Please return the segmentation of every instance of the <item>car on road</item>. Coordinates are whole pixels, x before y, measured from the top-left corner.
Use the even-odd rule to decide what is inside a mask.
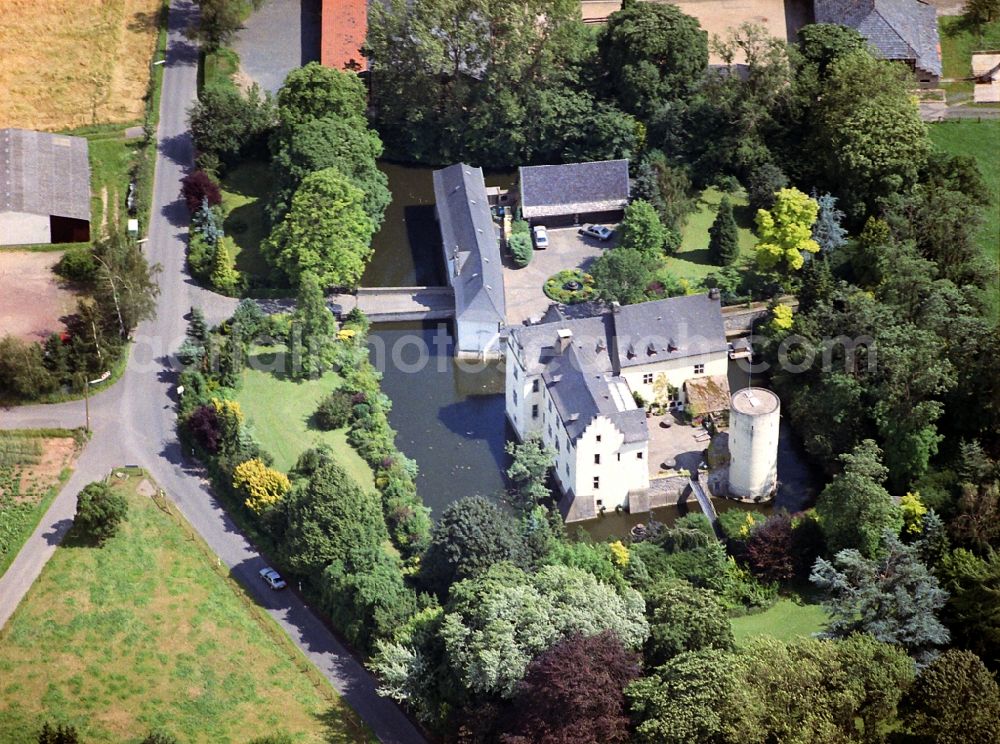
[[[603,225],[584,224],[579,229],[579,234],[597,239],[603,242],[609,240],[614,234],[615,231]]]
[[[274,590],[279,590],[284,589],[287,585],[278,572],[268,566],[260,570],[259,574],[264,581]]]
[[[539,225],[533,228],[535,247],[538,250],[543,250],[549,247],[549,240],[545,226]]]

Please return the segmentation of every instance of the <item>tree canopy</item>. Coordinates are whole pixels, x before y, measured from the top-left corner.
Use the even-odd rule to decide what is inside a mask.
[[[356,286],[372,253],[371,240],[375,228],[366,210],[364,193],[335,167],[308,174],[295,192],[289,212],[274,228],[262,247],[267,259],[297,286],[304,272],[313,272],[323,288]]]

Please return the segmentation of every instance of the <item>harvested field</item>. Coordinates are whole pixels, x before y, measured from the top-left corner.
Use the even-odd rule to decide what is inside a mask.
[[[76,305],[77,294],[71,290],[53,273],[52,268],[61,258],[62,253],[58,251],[39,252],[17,251],[0,251],[0,336],[11,335],[30,341],[44,341],[49,334],[61,331],[63,327],[60,318],[72,312]]]
[[[60,130],[98,123],[137,121],[142,118],[149,75],[149,63],[156,40],[158,13],[162,0],[3,0],[0,4],[0,47],[3,51],[3,63],[0,67],[0,127],[19,127],[44,130]]]

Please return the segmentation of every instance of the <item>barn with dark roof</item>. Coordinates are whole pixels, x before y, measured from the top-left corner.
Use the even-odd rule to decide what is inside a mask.
[[[12,245],[80,242],[90,240],[90,170],[88,156],[88,141],[84,138],[20,129],[1,129],[0,134],[0,245]]]
[[[610,160],[556,165],[526,166],[519,168],[519,192],[521,216],[533,225],[563,226],[589,222],[619,222],[629,201],[630,186],[627,160]]]
[[[866,39],[877,54],[886,59],[902,61],[910,66],[921,83],[936,84],[942,73],[941,51],[935,7],[921,0],[815,0],[815,17],[817,23],[841,24],[855,29]]]

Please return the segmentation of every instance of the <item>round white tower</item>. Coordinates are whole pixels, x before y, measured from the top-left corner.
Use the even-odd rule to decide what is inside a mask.
[[[770,498],[776,489],[777,479],[777,451],[779,434],[780,406],[779,398],[772,391],[762,388],[752,387],[739,390],[731,396],[731,403],[728,444],[730,452],[729,483],[729,493],[740,499],[758,501]]]

